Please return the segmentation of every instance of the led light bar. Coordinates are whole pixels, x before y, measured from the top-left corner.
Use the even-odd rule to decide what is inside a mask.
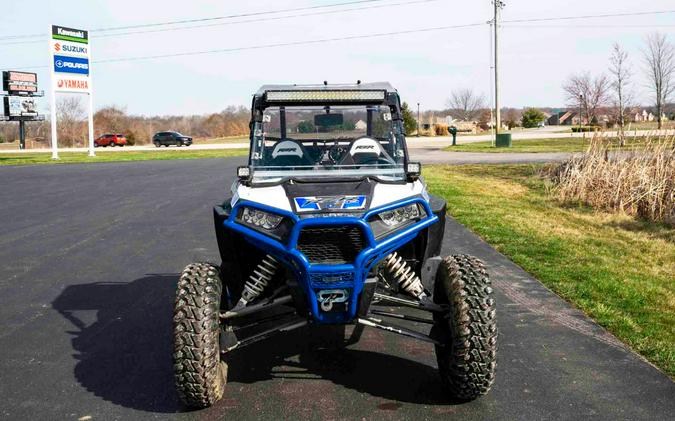
[[[297,91],[266,91],[266,98],[267,102],[338,102],[342,101],[346,102],[351,101],[384,101],[385,97],[385,90],[299,90]]]

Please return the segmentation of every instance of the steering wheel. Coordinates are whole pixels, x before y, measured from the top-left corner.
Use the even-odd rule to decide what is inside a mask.
[[[328,156],[331,160],[334,165],[336,165],[340,162],[347,152],[347,148],[336,143],[329,148],[328,149]]]

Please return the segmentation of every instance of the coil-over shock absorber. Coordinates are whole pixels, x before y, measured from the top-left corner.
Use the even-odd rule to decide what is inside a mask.
[[[400,289],[411,295],[420,299],[426,297],[426,293],[424,291],[424,287],[420,279],[404,259],[395,252],[393,252],[384,258],[384,270],[392,279],[398,283]]]
[[[268,254],[262,260],[256,267],[245,283],[243,289],[241,297],[234,309],[239,309],[247,305],[247,303],[258,297],[266,288],[277,270],[279,263],[274,257]]]

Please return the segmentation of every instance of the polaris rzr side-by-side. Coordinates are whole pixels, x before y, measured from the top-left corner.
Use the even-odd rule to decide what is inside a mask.
[[[230,198],[214,208],[215,230],[222,264],[194,263],[185,267],[178,282],[174,314],[174,367],[176,384],[181,399],[190,407],[208,407],[222,397],[227,379],[227,354],[276,334],[281,334],[312,324],[318,330],[331,325],[354,325],[347,343],[357,341],[364,325],[434,344],[440,375],[450,399],[470,400],[487,393],[494,381],[497,331],[494,300],[488,275],[479,259],[466,255],[440,256],[445,224],[446,202],[427,193],[419,163],[409,161],[398,93],[387,83],[324,85],[265,85],[253,96],[249,164],[239,168]]]

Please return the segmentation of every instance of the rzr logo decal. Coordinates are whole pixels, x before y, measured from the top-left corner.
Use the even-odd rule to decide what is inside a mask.
[[[317,197],[299,197],[294,199],[296,207],[298,212],[315,211],[333,209],[343,209],[352,210],[364,209],[366,202],[366,196],[362,195],[356,196],[339,196]]]

